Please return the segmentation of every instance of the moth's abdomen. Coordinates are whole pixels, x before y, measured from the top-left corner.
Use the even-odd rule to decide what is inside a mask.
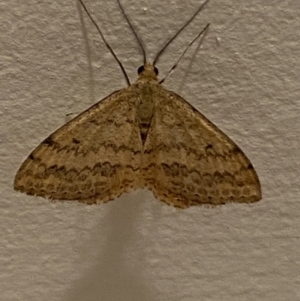
[[[154,94],[153,85],[149,84],[145,84],[143,85],[142,85],[139,91],[139,98],[140,102],[137,109],[137,115],[140,132],[141,139],[143,144],[144,145],[148,135],[149,129],[151,125],[152,120],[154,113],[155,108],[154,101]]]

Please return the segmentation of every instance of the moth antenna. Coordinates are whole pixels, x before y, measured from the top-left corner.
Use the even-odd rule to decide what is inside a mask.
[[[208,23],[202,31],[190,42],[181,55],[174,65],[172,66],[166,75],[159,83],[162,84],[166,79],[176,68],[187,51],[194,43],[199,37],[202,37],[199,44],[200,47],[205,37],[210,24]]]
[[[181,28],[162,48],[157,54],[153,62],[154,67],[158,61],[160,57],[164,52],[171,42],[187,27],[193,20],[202,10],[204,7],[209,1],[210,0],[206,0],[198,9],[194,14]]]
[[[113,50],[109,44],[106,40],[102,32],[97,24],[89,12],[82,0],[78,0],[88,16],[96,28],[102,39],[104,43],[111,53],[115,59],[119,66],[123,74],[128,85],[129,87],[131,84],[129,78],[122,64]]]
[[[142,52],[143,56],[143,61],[145,65],[147,61],[145,49],[142,41],[138,35],[129,19],[125,12],[123,7],[122,6],[120,2],[120,0],[117,0],[119,6],[123,15],[127,22],[132,32],[135,37],[136,41],[137,41],[140,48]]]

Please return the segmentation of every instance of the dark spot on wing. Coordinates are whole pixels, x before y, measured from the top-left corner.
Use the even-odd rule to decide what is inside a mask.
[[[50,146],[54,145],[54,142],[52,138],[51,137],[50,135],[49,137],[45,139],[42,143]]]
[[[74,138],[72,138],[72,142],[76,144],[79,144],[80,142],[78,139]]]
[[[254,169],[253,165],[251,163],[248,165],[248,169],[251,169],[249,170]]]

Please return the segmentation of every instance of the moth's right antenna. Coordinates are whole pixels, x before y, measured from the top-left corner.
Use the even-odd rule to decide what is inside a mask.
[[[140,38],[137,34],[129,19],[124,10],[120,2],[120,0],[117,0],[119,6],[121,10],[123,15],[127,22],[139,45],[143,55],[143,60],[145,65],[146,63],[146,54],[144,46],[141,39]]]
[[[82,0],[78,0],[87,14],[90,19],[96,28],[106,46],[109,50],[117,62],[120,68],[121,69],[124,76],[129,87],[131,84],[129,78],[122,64],[114,52],[111,47],[106,40],[98,25],[97,24],[87,9]]]

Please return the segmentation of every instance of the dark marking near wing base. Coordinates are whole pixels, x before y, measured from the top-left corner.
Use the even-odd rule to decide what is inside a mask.
[[[72,138],[72,142],[76,144],[79,144],[80,142],[78,139],[74,138]]]

